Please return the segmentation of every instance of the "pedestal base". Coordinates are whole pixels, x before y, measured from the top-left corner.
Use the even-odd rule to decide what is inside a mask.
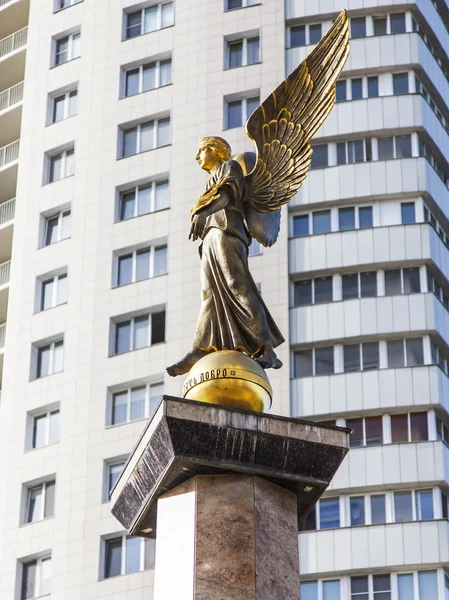
[[[297,527],[297,500],[295,494],[260,477],[249,475],[207,475],[194,477],[160,497],[158,501],[158,534],[156,544],[155,600],[299,600],[298,540]]]

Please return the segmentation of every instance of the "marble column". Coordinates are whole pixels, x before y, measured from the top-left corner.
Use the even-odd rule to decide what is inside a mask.
[[[154,600],[299,600],[299,575],[297,498],[295,494],[258,476],[250,475],[231,474],[227,475],[197,475],[159,497],[157,507],[156,563]]]

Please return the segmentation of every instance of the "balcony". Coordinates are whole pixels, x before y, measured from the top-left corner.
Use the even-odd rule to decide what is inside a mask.
[[[1,204],[0,205],[0,228],[5,225],[9,224],[13,221],[15,214],[15,208],[16,200],[17,199],[13,198]]]
[[[27,37],[28,27],[25,27],[12,34],[0,40],[0,61],[8,57],[8,55],[12,54],[25,47],[27,41]]]
[[[7,89],[0,93],[0,113],[1,113],[21,103],[23,99],[23,86],[24,82],[22,80],[21,82]]]
[[[0,69],[0,90],[4,90],[13,86],[24,79],[25,70],[25,66],[27,35],[27,27],[23,27],[12,34],[0,39],[0,65],[2,65]],[[1,30],[2,19],[3,15],[0,16],[0,28]]]
[[[20,140],[17,140],[0,148],[0,171],[5,168],[12,166],[18,160],[19,154],[19,148]]]
[[[394,571],[411,565],[415,568],[434,569],[449,564],[449,522],[441,520],[387,524],[364,527],[353,527],[304,533],[299,536],[301,575],[318,576],[328,574],[346,573],[355,574],[354,572],[371,570],[379,567]]]

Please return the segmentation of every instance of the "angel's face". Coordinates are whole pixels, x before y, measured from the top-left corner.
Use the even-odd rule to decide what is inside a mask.
[[[218,161],[220,164],[220,159],[213,150],[208,146],[199,146],[198,150],[195,158],[201,168],[209,172],[216,164]]]

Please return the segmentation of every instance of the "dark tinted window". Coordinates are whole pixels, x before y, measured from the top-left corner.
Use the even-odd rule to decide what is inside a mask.
[[[311,165],[311,169],[315,168],[328,167],[328,144],[322,144],[313,146],[313,149]]]
[[[420,282],[420,272],[418,267],[413,268],[407,268],[403,269],[404,293],[408,294],[413,293],[420,293],[421,289]]]
[[[382,416],[377,416],[373,417],[366,417],[365,421],[366,445],[378,445],[383,443],[383,427]]]
[[[355,78],[351,80],[352,94],[352,99],[354,100],[363,98],[363,82],[362,78]]]
[[[412,502],[412,492],[395,492],[394,495],[395,522],[403,522],[412,521],[413,517]]]
[[[344,142],[340,142],[338,143],[337,144],[337,165],[347,164],[345,163],[347,162],[346,155],[346,143]]]
[[[393,270],[385,270],[385,295],[394,295],[401,294],[401,272],[398,268]]]
[[[303,25],[295,26],[290,28],[290,43],[291,47],[295,47],[302,46],[306,45],[305,26]]]
[[[344,371],[349,372],[360,371],[360,344],[352,344],[343,346],[344,356]]]
[[[361,17],[357,18],[351,18],[351,38],[360,38],[366,36],[366,21],[365,17]]]
[[[408,94],[409,92],[409,82],[408,73],[400,73],[396,74],[393,74],[393,92],[395,95]]]
[[[307,305],[312,303],[312,280],[307,280],[305,281],[301,281],[295,282],[294,287],[294,305],[296,306]]]
[[[342,275],[342,296],[344,300],[354,298],[358,298],[359,294],[358,287],[358,274],[351,274],[347,275]]]
[[[321,24],[315,24],[309,26],[309,44],[315,44],[319,42],[322,36],[322,28]]]
[[[391,424],[392,442],[395,443],[404,442],[408,442],[408,414],[402,414],[398,415],[391,415]]]
[[[371,495],[371,518],[372,524],[382,524],[386,522],[386,514],[385,499],[385,495],[381,494],[382,495]]]
[[[311,531],[316,530],[316,509],[312,509],[307,515],[301,525],[300,528],[301,531]]]
[[[401,203],[401,210],[402,224],[407,224],[414,223],[416,222],[415,209],[415,205],[414,201],[409,203]]]
[[[406,26],[405,13],[399,13],[395,14],[390,14],[390,25],[391,33],[393,34],[406,33]]]
[[[428,434],[428,427],[427,412],[421,412],[419,413],[411,413],[410,418],[410,423],[411,441],[423,441],[429,439]]]
[[[331,214],[329,209],[324,211],[320,211],[314,212],[312,216],[313,218],[313,233],[315,234],[326,233],[331,231]]]
[[[407,134],[408,135],[401,135],[395,136],[396,158],[408,158],[412,156],[411,135]]]
[[[379,368],[379,346],[378,342],[371,342],[369,343],[362,343],[363,370],[371,370]]]
[[[319,348],[315,350],[315,375],[325,375],[334,373],[334,351],[333,347],[326,347],[324,348]]]
[[[385,35],[387,32],[387,20],[386,16],[381,18],[373,18],[374,35]]]
[[[359,497],[350,497],[350,512],[351,526],[361,525],[365,525],[365,499],[363,495]]]
[[[350,447],[358,447],[363,446],[363,418],[356,418],[352,419],[346,419],[346,427],[347,427],[353,430],[350,436]]]
[[[342,80],[344,81],[337,81],[336,86],[336,101],[339,102],[346,101],[347,99],[347,93],[346,89],[347,87],[346,80]]]
[[[298,351],[294,353],[294,374],[295,378],[308,377],[313,375],[313,354],[312,350],[304,350],[302,351]]]
[[[315,303],[330,302],[333,300],[332,285],[332,277],[327,277],[314,279],[314,288],[315,296],[314,301]]]
[[[406,340],[406,348],[407,362],[407,366],[421,365],[424,364],[423,349],[423,342],[422,338],[411,338]]]
[[[389,160],[394,158],[394,152],[393,137],[388,137],[386,138],[378,138],[378,156],[379,160]]]
[[[165,341],[165,312],[166,311],[152,314],[151,321],[151,344],[153,344]]]
[[[360,280],[361,296],[362,298],[369,297],[373,297],[377,296],[377,272],[366,272],[360,274]]]
[[[404,367],[404,347],[403,340],[394,340],[387,342],[388,366],[390,368]]]
[[[309,215],[300,215],[294,217],[293,222],[293,233],[294,237],[299,237],[309,235]]]
[[[339,498],[328,498],[320,500],[320,529],[336,528],[340,526],[340,519]]]
[[[355,229],[355,210],[352,206],[351,208],[339,208],[339,230],[350,230]]]
[[[359,209],[359,228],[363,229],[364,228],[369,228],[373,226],[373,220],[372,207],[362,207],[360,208]]]
[[[379,96],[379,91],[378,76],[374,76],[372,77],[368,77],[368,97],[370,98]]]

